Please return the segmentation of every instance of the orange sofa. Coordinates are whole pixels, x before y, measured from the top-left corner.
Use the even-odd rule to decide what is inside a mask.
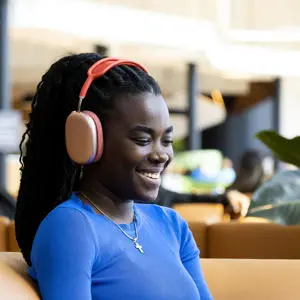
[[[1,216],[0,217],[0,252],[3,251],[7,251],[11,250],[9,248],[8,235],[9,227],[11,227],[13,226],[9,219],[5,217]]]
[[[282,226],[277,224],[259,223],[238,223],[238,222],[207,224],[199,222],[190,222],[189,225],[199,248],[201,249],[201,258],[225,258],[229,259],[240,258],[267,259],[300,259],[300,239],[296,238],[300,235],[300,226]],[[0,251],[17,252],[19,249],[15,237],[15,231],[14,222],[0,218]]]
[[[300,260],[256,260],[234,259],[202,259],[201,263],[206,280],[210,290],[215,300],[299,300],[300,290],[299,280],[300,268]],[[0,255],[0,299],[11,300],[35,300],[40,299],[37,287],[30,279],[27,274],[27,267],[20,253],[2,252]]]
[[[300,259],[300,239],[296,238],[300,235],[300,226],[284,226],[276,224],[266,223],[240,223],[236,222],[208,224],[195,222],[190,222],[189,225],[200,250],[202,258],[227,258],[231,259],[240,258],[267,259]]]

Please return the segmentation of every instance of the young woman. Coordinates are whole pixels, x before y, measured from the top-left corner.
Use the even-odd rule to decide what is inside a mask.
[[[167,106],[157,83],[147,72],[144,67],[134,62],[101,57],[95,54],[81,54],[65,57],[54,63],[42,78],[33,101],[29,124],[22,140],[26,142],[25,153],[20,156],[23,164],[16,216],[16,232],[18,243],[29,266],[29,275],[37,282],[43,299],[102,300],[124,299],[139,300],[212,299],[202,273],[199,261],[199,252],[187,224],[175,211],[153,204],[158,194],[161,175],[172,159],[172,129]]]

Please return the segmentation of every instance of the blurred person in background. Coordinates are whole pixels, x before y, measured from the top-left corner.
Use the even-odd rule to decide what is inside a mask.
[[[249,208],[252,194],[267,180],[273,175],[274,171],[274,163],[272,158],[264,154],[260,151],[253,149],[251,149],[246,151],[242,154],[236,174],[236,178],[232,184],[227,188],[225,194],[228,201],[230,205],[226,207],[227,210],[230,214],[233,219],[246,216]]]
[[[221,170],[217,172],[210,169],[207,165],[204,167],[201,165],[194,169],[190,172],[186,172],[186,174],[192,178],[194,180],[196,180],[202,182],[217,182],[223,184],[230,184],[235,180],[236,176],[235,171],[234,171],[232,162],[229,158],[225,157],[222,162]]]
[[[252,194],[262,183],[273,175],[274,169],[274,165],[273,161],[269,156],[265,155],[259,151],[255,150],[249,150],[244,152],[240,160],[235,181],[232,183],[228,189],[237,190],[242,193],[248,194]]]
[[[234,181],[236,177],[236,173],[233,167],[233,163],[232,162],[229,158],[225,157],[223,160],[221,169],[217,175],[215,181],[216,179],[216,182],[224,184],[230,184]]]
[[[159,85],[142,66],[136,63],[107,58],[92,53],[67,56],[55,62],[43,76],[33,100],[30,118],[23,140],[27,137],[25,156],[21,152],[22,170],[21,183],[18,196],[16,216],[16,237],[24,257],[29,266],[29,275],[38,284],[43,300],[65,299],[80,300],[96,299],[107,300],[121,299],[166,300],[174,299],[205,300],[212,299],[201,270],[198,249],[187,223],[174,210],[153,204],[158,194],[161,176],[173,158],[172,139],[172,128],[166,103],[162,97]],[[87,81],[87,72],[93,69],[98,79]],[[87,90],[83,103],[79,104],[79,96]],[[84,137],[87,142],[80,142]]]
[[[220,203],[224,205],[225,211],[229,213],[233,219],[246,216],[250,203],[252,194],[262,183],[273,175],[274,169],[274,163],[271,157],[263,154],[257,150],[247,150],[242,154],[236,173],[236,177],[232,184],[227,187],[224,193],[218,194],[182,194],[167,190],[163,188],[160,189],[159,199],[161,200],[161,205],[172,207],[173,204],[178,203]]]

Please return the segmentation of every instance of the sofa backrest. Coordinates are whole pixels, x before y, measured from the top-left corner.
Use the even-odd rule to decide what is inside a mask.
[[[207,228],[208,232],[206,234],[208,238],[207,241],[207,257],[212,258],[239,258],[274,259],[300,259],[300,226],[284,226],[276,224],[258,223],[223,223],[213,224]]]
[[[197,222],[190,222],[189,225],[190,229],[193,234],[195,240],[199,249],[200,249],[200,257],[202,258],[206,258],[208,255],[208,251],[207,244],[208,246],[207,239],[208,241],[207,232],[208,234],[207,226],[205,223]]]
[[[8,228],[10,224],[10,220],[7,218],[3,216],[0,216],[0,251],[7,251],[9,250],[8,243]]]
[[[15,232],[15,222],[13,221],[9,224],[8,229],[8,246],[9,250],[7,251],[14,252],[19,252],[20,250],[20,249],[17,242]]]

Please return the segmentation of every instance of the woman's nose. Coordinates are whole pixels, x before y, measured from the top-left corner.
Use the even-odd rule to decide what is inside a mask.
[[[167,162],[170,158],[170,157],[167,152],[162,152],[154,151],[156,152],[152,152],[149,156],[149,160],[154,163],[159,163],[163,164]]]

